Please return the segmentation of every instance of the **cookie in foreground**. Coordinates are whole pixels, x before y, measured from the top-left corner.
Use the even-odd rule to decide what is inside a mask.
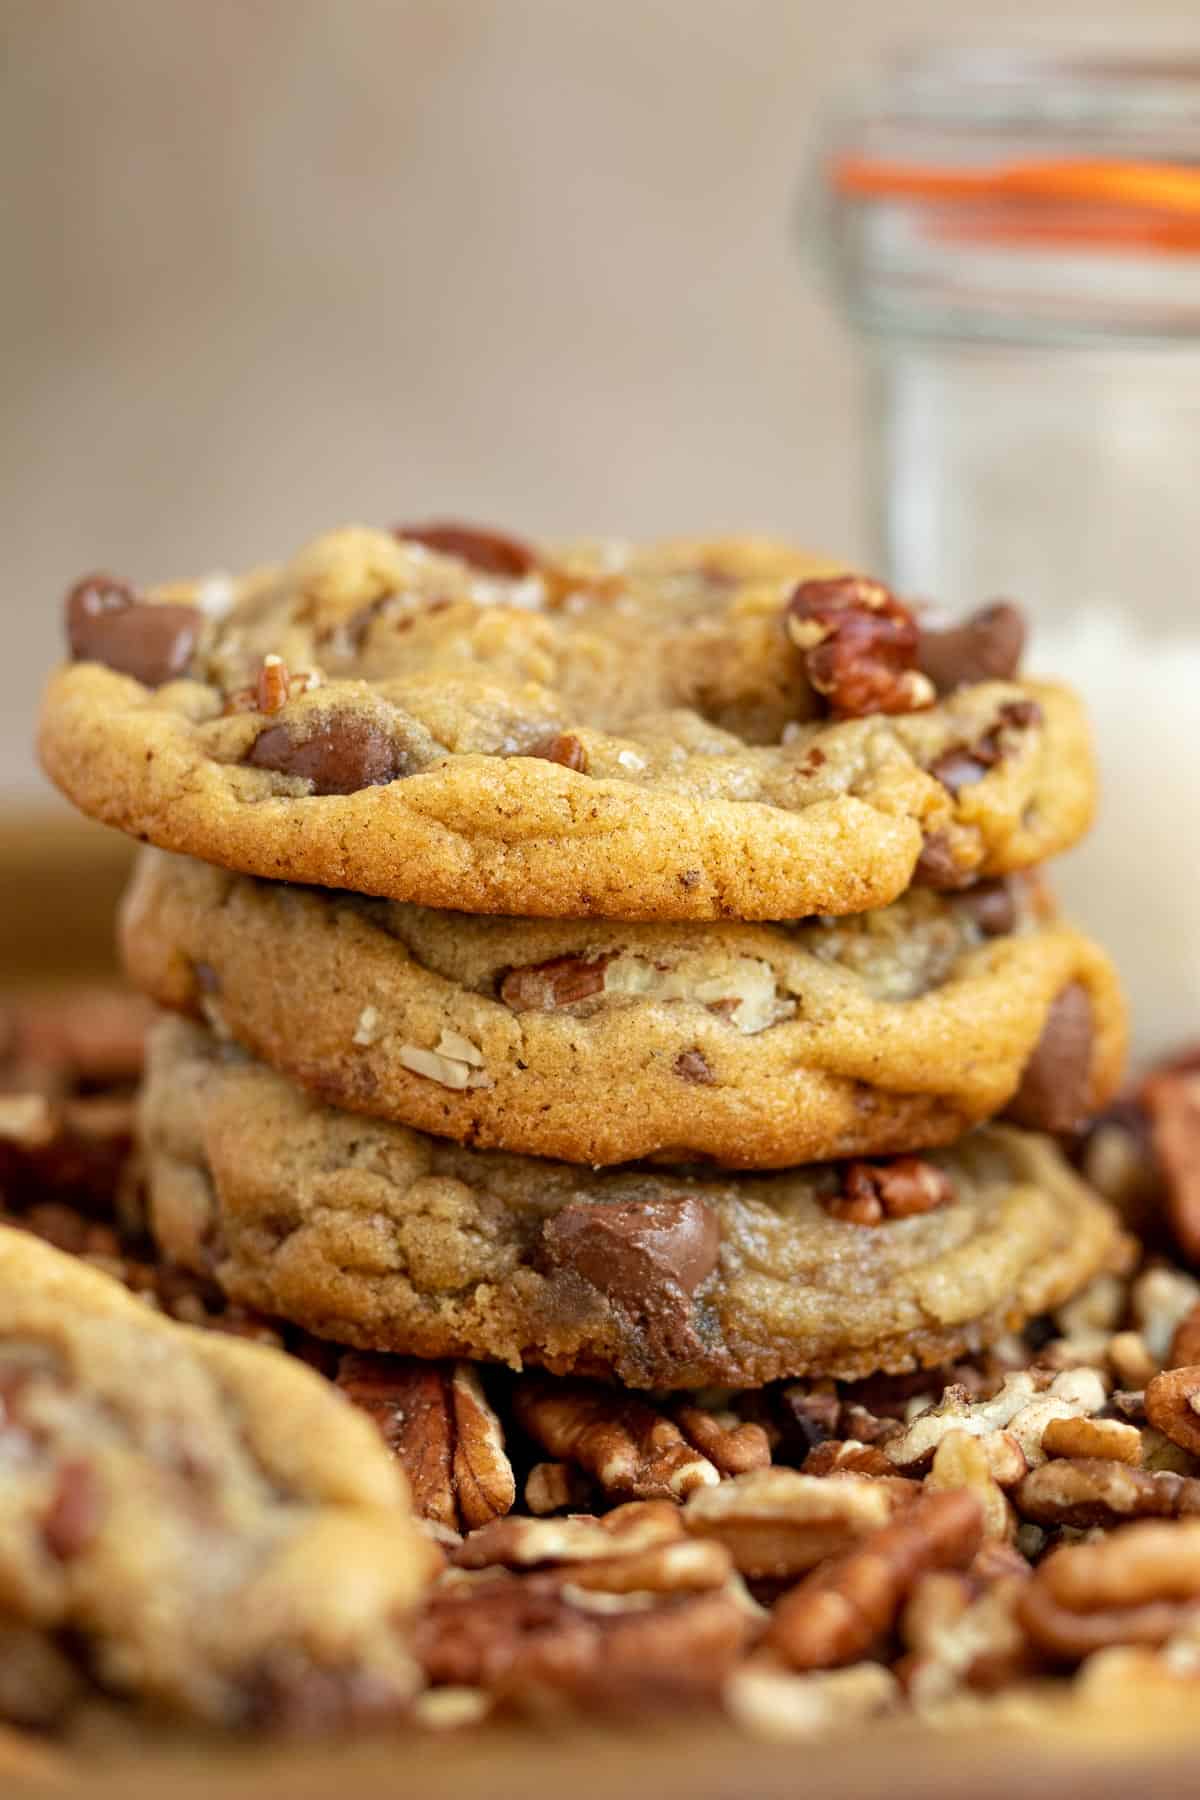
[[[1,1709],[23,1724],[56,1725],[89,1687],[186,1719],[234,1727],[270,1725],[310,1729],[397,1712],[420,1686],[407,1623],[433,1571],[431,1547],[412,1520],[404,1478],[370,1426],[312,1370],[272,1349],[169,1322],[106,1275],[16,1229],[0,1226],[0,1441],[5,1471],[0,1487],[0,1584],[3,1590]]]
[[[810,1166],[768,1176],[704,1176],[652,1168],[608,1172],[478,1150],[325,1107],[273,1072],[183,1020],[166,1020],[152,1032],[141,1118],[153,1227],[166,1254],[215,1277],[231,1298],[360,1348],[540,1365],[555,1372],[611,1376],[631,1387],[753,1386],[782,1376],[812,1373],[850,1377],[935,1364],[981,1347],[1071,1296],[1119,1251],[1116,1217],[1074,1174],[1051,1141],[1013,1128],[984,1128],[932,1157]]]
[[[122,947],[128,973],[159,1002],[204,1018],[324,1101],[472,1144],[596,1165],[649,1158],[758,1168],[917,1149],[952,1142],[972,1125],[1009,1107],[1032,1128],[1071,1132],[1111,1099],[1121,1072],[1126,1024],[1116,972],[1100,948],[1051,915],[1021,877],[948,896],[915,890],[881,912],[779,926],[533,921],[449,913],[239,877],[193,860],[145,852],[123,908]]]
[[[49,682],[38,739],[45,769],[80,809],[139,838],[243,872],[479,913],[638,919],[790,918],[886,905],[915,881],[946,889],[1031,866],[1073,843],[1090,823],[1095,787],[1089,736],[1078,701],[1063,687],[1019,678],[1022,627],[1012,607],[992,607],[961,626],[934,630],[881,586],[781,545],[748,538],[534,548],[473,532],[350,528],[317,538],[286,565],[230,582],[191,583],[142,592],[104,575],[84,578],[67,597],[70,662]]]

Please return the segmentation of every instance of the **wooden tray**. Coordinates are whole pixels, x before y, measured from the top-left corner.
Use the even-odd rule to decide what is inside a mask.
[[[747,1739],[720,1722],[696,1719],[625,1730],[559,1724],[539,1730],[494,1725],[462,1736],[416,1737],[410,1733],[317,1745],[126,1743],[105,1735],[65,1766],[51,1751],[45,1771],[26,1780],[0,1766],[0,1795],[65,1791],[103,1800],[204,1800],[217,1795],[235,1800],[386,1800],[408,1795],[437,1800],[622,1800],[623,1795],[669,1800],[782,1800],[811,1795],[823,1800],[1024,1800],[1168,1800],[1200,1793],[1200,1686],[1193,1705],[1163,1703],[1100,1711],[1063,1708],[1015,1714],[1007,1724],[934,1731],[905,1721],[862,1728],[841,1742],[771,1744]],[[0,818],[0,987],[52,985],[113,972],[112,914],[134,850],[122,839],[49,806]]]

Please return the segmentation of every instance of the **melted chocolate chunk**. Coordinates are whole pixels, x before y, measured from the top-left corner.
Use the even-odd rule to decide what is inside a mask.
[[[960,908],[969,914],[983,934],[988,937],[1006,936],[1014,931],[1018,922],[1019,908],[1013,882],[1009,879],[1001,878],[978,883],[963,893],[959,902]]]
[[[941,891],[952,891],[970,887],[974,880],[974,871],[960,867],[953,856],[948,835],[943,832],[933,832],[926,838],[913,871],[913,884]]]
[[[250,766],[311,780],[316,795],[346,795],[399,779],[412,772],[411,757],[404,746],[395,742],[375,721],[350,713],[332,713],[306,722],[305,736],[290,724],[281,723],[268,727],[254,741],[244,759]]]
[[[85,577],[68,592],[65,609],[66,630],[72,659],[95,661],[155,688],[185,673],[205,620],[201,609],[184,605],[152,604],[138,599],[132,587],[103,574]]]
[[[977,611],[958,624],[942,629],[926,627],[920,631],[918,666],[932,681],[941,694],[963,685],[990,680],[1010,680],[1018,673],[1027,631],[1022,611],[1010,601],[997,601]]]
[[[501,533],[448,522],[437,522],[422,525],[394,527],[394,535],[399,539],[419,543],[440,554],[458,558],[483,573],[515,580],[531,573],[539,566],[536,552],[520,541]]]
[[[719,1226],[715,1214],[697,1198],[688,1195],[666,1196],[616,1204],[572,1203],[547,1222],[543,1230],[543,1246],[549,1262],[562,1274],[577,1277],[605,1296],[612,1306],[643,1334],[648,1348],[657,1354],[688,1355],[696,1346],[691,1297],[715,1267],[719,1246]]]
[[[1091,1073],[1094,1026],[1091,1002],[1085,987],[1073,982],[1059,994],[1050,1007],[1041,1037],[1025,1067],[1017,1093],[1004,1116],[1026,1128],[1060,1134],[1078,1131],[1087,1121],[1091,1090]]]

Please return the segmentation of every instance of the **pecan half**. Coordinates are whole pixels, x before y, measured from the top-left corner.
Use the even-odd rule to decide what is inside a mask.
[[[828,702],[835,716],[844,718],[911,712],[932,704],[934,684],[916,668],[919,637],[915,616],[883,585],[860,577],[850,575],[801,582],[792,594],[785,614],[788,636],[801,653],[809,682]]]
[[[858,1660],[893,1626],[919,1576],[932,1569],[966,1567],[981,1546],[984,1519],[978,1500],[964,1490],[922,1495],[895,1520],[873,1533],[863,1544],[815,1571],[776,1604],[764,1643],[796,1669],[830,1668]]]
[[[1148,1421],[1173,1442],[1193,1455],[1200,1455],[1200,1365],[1169,1370],[1157,1375],[1147,1384],[1145,1391],[1145,1408]]]
[[[813,1568],[883,1524],[908,1501],[916,1486],[860,1476],[817,1477],[786,1469],[774,1468],[749,1473],[690,1496],[684,1511],[684,1525],[691,1534],[716,1540],[728,1548],[740,1573],[755,1578],[785,1579]]]
[[[483,1392],[475,1365],[463,1362],[447,1365],[348,1351],[340,1359],[335,1380],[350,1400],[370,1415],[408,1474],[417,1513],[451,1530],[478,1527],[509,1512],[516,1498],[515,1477],[504,1448],[503,1429]]]
[[[682,1499],[697,1488],[718,1483],[720,1477],[712,1462],[689,1443],[676,1423],[639,1399],[581,1381],[528,1374],[513,1387],[513,1414],[527,1434],[554,1458],[578,1464],[597,1480],[606,1493],[645,1499],[663,1498]]]
[[[586,772],[588,765],[587,753],[580,739],[573,734],[559,732],[550,734],[534,743],[524,754],[531,758],[553,762],[576,772]]]
[[[1060,1660],[1072,1663],[1108,1646],[1118,1644],[1162,1644],[1196,1617],[1200,1602],[1200,1519],[1169,1523],[1150,1521],[1120,1527],[1098,1541],[1060,1546],[1040,1563],[1018,1601],[1018,1616],[1032,1639],[1043,1651]]]
[[[392,535],[403,541],[418,543],[438,554],[456,558],[485,574],[510,579],[518,579],[531,573],[538,567],[538,557],[532,548],[518,539],[491,529],[473,527],[455,522],[439,521],[422,524],[395,526]]]

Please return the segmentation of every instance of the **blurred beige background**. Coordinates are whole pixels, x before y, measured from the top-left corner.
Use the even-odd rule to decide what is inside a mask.
[[[1006,12],[969,0],[340,0],[4,0],[0,151],[5,253],[0,309],[5,428],[0,489],[5,551],[0,699],[0,778],[6,796],[38,792],[29,743],[41,670],[58,654],[60,593],[89,568],[149,579],[274,558],[324,524],[449,513],[529,531],[612,530],[630,534],[735,526],[779,529],[850,554],[862,549],[858,359],[797,239],[798,183],[826,99],[897,40],[943,35],[1105,36],[1089,4],[1060,8],[1051,28],[1031,0],[1016,0]],[[1171,42],[1195,37],[1195,0],[1158,5],[1153,32]]]

